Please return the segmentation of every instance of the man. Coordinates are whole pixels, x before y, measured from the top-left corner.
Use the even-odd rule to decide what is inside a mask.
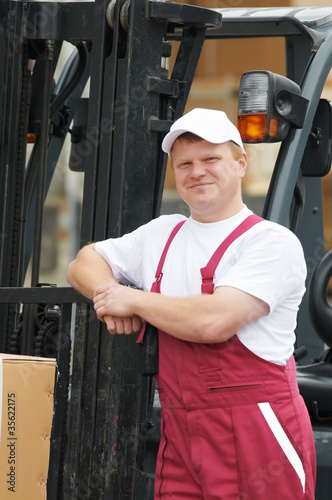
[[[175,122],[163,142],[163,150],[170,155],[178,193],[190,208],[190,218],[179,215],[162,216],[120,238],[89,245],[82,249],[68,271],[68,282],[93,301],[98,318],[106,323],[110,334],[132,334],[140,329],[143,320],[157,327],[159,332],[159,372],[157,381],[162,410],[161,437],[155,479],[155,499],[226,500],[314,500],[315,454],[310,420],[297,386],[293,350],[297,311],[303,295],[306,270],[302,248],[296,237],[288,229],[257,217],[242,203],[241,182],[247,168],[247,157],[238,131],[221,110],[195,109]],[[134,284],[137,289],[123,285]]]

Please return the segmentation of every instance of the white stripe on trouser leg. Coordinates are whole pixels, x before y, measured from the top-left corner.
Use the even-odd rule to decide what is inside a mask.
[[[302,463],[297,453],[278,420],[271,407],[269,403],[265,402],[266,403],[257,403],[261,411],[273,434],[284,452],[290,463],[294,469],[300,479],[303,490],[305,493],[305,474]]]

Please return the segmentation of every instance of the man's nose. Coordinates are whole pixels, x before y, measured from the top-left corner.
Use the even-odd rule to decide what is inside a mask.
[[[206,171],[205,167],[203,163],[199,161],[194,161],[192,164],[191,171],[191,175],[194,177],[200,176],[204,175]]]

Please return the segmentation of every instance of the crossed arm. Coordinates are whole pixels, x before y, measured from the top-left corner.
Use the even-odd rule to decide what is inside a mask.
[[[269,306],[263,301],[238,289],[230,287],[218,287],[212,295],[200,295],[183,298],[175,298],[122,286],[116,281],[110,268],[106,262],[95,250],[93,243],[80,251],[75,261],[70,264],[67,277],[69,283],[81,293],[94,301],[94,306],[98,319],[105,322],[111,334],[133,333],[139,331],[142,320],[146,320],[158,328],[180,339],[188,341],[206,343],[224,342],[237,333],[241,328],[269,313]]]
[[[98,287],[107,287],[118,284],[114,277],[111,269],[107,263],[95,250],[95,246],[93,243],[82,248],[79,252],[76,259],[70,263],[67,273],[67,281],[83,295],[92,300],[93,300],[97,293]],[[108,329],[111,334],[128,334],[136,332],[140,330],[142,323],[141,317],[134,315],[117,316],[109,311],[102,316],[98,315],[98,318],[106,323]]]

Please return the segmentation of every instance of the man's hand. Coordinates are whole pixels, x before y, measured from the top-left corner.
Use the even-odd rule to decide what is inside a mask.
[[[131,299],[133,298],[131,293],[136,291],[117,283],[113,283],[97,288],[93,301],[96,313],[99,320],[105,322],[109,333],[113,335],[118,334],[129,334],[136,333],[142,328],[143,320],[132,312]]]
[[[126,334],[126,335],[139,332],[142,326],[143,322],[138,316],[135,316],[124,318],[108,316],[104,316],[104,317],[101,321],[105,322],[107,329],[111,335],[122,334]]]

